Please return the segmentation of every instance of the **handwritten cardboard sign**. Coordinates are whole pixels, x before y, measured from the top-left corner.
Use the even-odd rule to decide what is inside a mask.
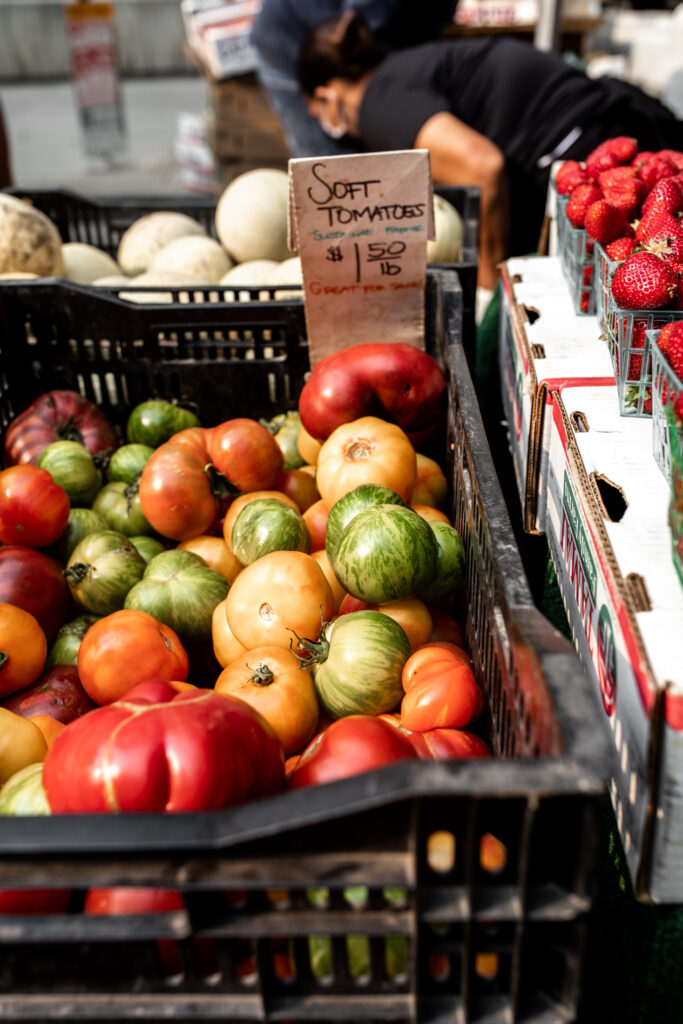
[[[432,181],[428,150],[414,150],[289,160],[289,244],[301,257],[311,366],[333,351],[368,342],[405,342],[424,349],[424,297],[427,240],[434,237]]]

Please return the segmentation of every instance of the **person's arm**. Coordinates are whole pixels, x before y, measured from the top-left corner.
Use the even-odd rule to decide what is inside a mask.
[[[473,185],[481,187],[480,224],[480,250],[478,286],[491,290],[498,280],[499,272],[496,266],[507,257],[508,233],[508,199],[504,157],[501,151],[491,140],[472,129],[448,112],[438,112],[427,120],[416,136],[414,148],[429,149],[434,183],[446,185]]]

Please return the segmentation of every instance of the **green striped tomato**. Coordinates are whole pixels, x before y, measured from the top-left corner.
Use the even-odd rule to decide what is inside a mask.
[[[72,506],[89,506],[102,485],[102,473],[96,465],[91,454],[85,446],[75,441],[57,441],[47,446],[41,453],[37,464],[48,471],[56,482],[67,492]]]
[[[64,624],[60,629],[54,642],[49,650],[45,668],[49,668],[59,665],[76,665],[78,652],[81,642],[87,631],[101,617],[96,615],[82,615]]]
[[[21,769],[10,777],[0,788],[0,815],[5,816],[36,815],[47,815],[52,814],[42,785],[43,762],[29,765]]]
[[[333,719],[356,714],[373,715],[392,710],[400,702],[403,692],[401,677],[403,666],[411,653],[410,641],[401,626],[388,616],[376,611],[362,611],[347,614],[324,626],[319,643],[302,645],[312,654],[314,683],[322,706]]]
[[[154,531],[142,512],[137,484],[127,484],[122,481],[115,481],[105,485],[96,496],[92,506],[93,510],[99,513],[105,520],[108,528],[130,537],[154,533]]]
[[[107,523],[101,515],[90,508],[71,508],[69,515],[66,530],[52,548],[51,552],[61,563],[66,564],[76,546],[87,536],[94,532],[107,529]]]
[[[334,572],[342,586],[348,593],[371,604],[381,604],[414,596],[430,583],[436,571],[438,550],[435,536],[428,523],[410,508],[389,504],[379,504],[357,514],[344,529],[336,546],[332,560]]]
[[[91,534],[78,544],[69,560],[64,574],[72,596],[84,610],[99,615],[107,615],[122,608],[127,592],[141,579],[146,563],[135,547],[125,535],[111,530],[103,530]]]
[[[363,484],[348,492],[333,505],[329,512],[326,528],[326,549],[328,556],[332,561],[335,548],[341,534],[351,520],[359,513],[371,507],[383,504],[392,504],[404,507],[408,507],[401,497],[392,489],[382,485],[368,484]]]
[[[142,579],[130,590],[125,599],[124,608],[148,613],[174,630],[183,642],[198,642],[210,640],[212,631],[212,617],[215,607],[227,596],[229,584],[223,575],[209,567],[201,557],[189,551],[173,549],[161,553],[150,560],[145,569]]]
[[[465,571],[465,551],[461,536],[455,528],[448,524],[437,521],[430,521],[429,525],[433,532],[438,546],[437,565],[434,577],[417,595],[426,602],[438,602],[453,595],[454,591],[463,579]]]
[[[193,411],[162,399],[151,399],[136,406],[130,414],[126,428],[127,440],[132,443],[148,445],[153,448],[157,448],[177,432],[188,428],[200,426],[200,420]]]
[[[147,563],[154,557],[166,550],[165,545],[159,540],[154,537],[143,535],[135,535],[130,538],[131,541]]]
[[[122,481],[128,484],[133,483],[138,477],[154,450],[150,445],[137,443],[130,443],[120,447],[112,454],[107,467],[106,473],[108,482]]]
[[[277,551],[302,551],[309,554],[311,546],[311,539],[304,519],[300,512],[273,498],[264,498],[251,501],[239,512],[232,529],[231,546],[234,554],[242,565],[248,565],[265,555]]]

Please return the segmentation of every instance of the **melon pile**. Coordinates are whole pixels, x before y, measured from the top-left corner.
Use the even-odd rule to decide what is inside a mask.
[[[287,173],[274,169],[256,169],[238,176],[226,187],[218,202],[215,215],[215,238],[208,235],[204,226],[190,216],[170,210],[150,213],[135,220],[121,237],[115,258],[99,248],[82,242],[63,242],[54,224],[32,205],[10,195],[0,195],[0,280],[57,276],[80,285],[114,288],[121,286],[170,288],[220,286],[229,288],[234,299],[250,297],[236,289],[253,287],[291,286],[275,293],[275,298],[289,298],[301,294],[290,287],[303,284],[300,260],[287,246],[287,209],[289,186]],[[436,240],[428,244],[428,262],[457,262],[461,257],[463,224],[458,211],[443,198],[435,196]],[[137,302],[170,302],[173,297],[170,291],[120,291],[120,297]],[[268,291],[260,297],[271,298]]]

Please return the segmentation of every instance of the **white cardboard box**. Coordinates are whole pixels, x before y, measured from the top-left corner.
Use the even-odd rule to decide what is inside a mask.
[[[525,530],[534,534],[544,530],[547,462],[549,443],[549,423],[545,414],[548,391],[558,384],[584,382],[611,389],[617,414],[616,387],[608,348],[601,338],[596,316],[576,316],[558,257],[511,258],[502,267],[502,301],[499,348],[500,376],[515,472],[522,505]]]
[[[673,566],[667,520],[669,490],[651,454],[650,421],[619,417],[609,388],[574,383],[550,388],[549,449],[545,530],[575,643],[584,666],[600,694],[614,740],[616,756],[610,791],[620,832],[638,896],[660,902],[683,902],[683,592]]]

